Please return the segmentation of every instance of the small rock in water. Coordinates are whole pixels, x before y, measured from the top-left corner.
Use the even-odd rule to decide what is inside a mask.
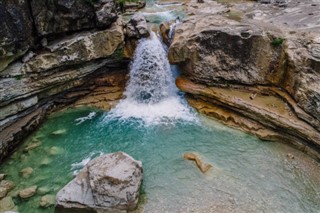
[[[8,193],[9,192],[15,187],[15,185],[12,181],[6,180],[2,180],[0,183],[0,199],[6,196]]]
[[[19,196],[24,199],[29,198],[36,194],[37,186],[33,186],[22,190],[19,192]]]
[[[40,187],[39,189],[38,187],[37,194],[42,195],[48,194],[51,190],[49,189],[51,188],[45,187]]]
[[[40,141],[38,142],[32,143],[28,145],[28,146],[24,148],[24,151],[27,152],[36,148],[40,146],[41,146],[42,143]]]
[[[33,173],[33,169],[30,167],[29,167],[22,169],[20,172],[21,176],[24,178],[29,178],[32,173]]]
[[[0,174],[0,181],[2,181],[4,179],[5,175],[6,174]]]
[[[6,188],[2,187],[0,187],[0,199],[4,198],[7,194],[8,192],[8,190]]]
[[[44,158],[40,163],[41,166],[45,166],[49,165],[52,161],[52,160],[48,158]]]
[[[61,130],[57,130],[51,133],[53,135],[61,135],[66,134],[67,130],[65,129],[59,129]]]
[[[46,195],[42,197],[41,197],[39,205],[41,206],[39,207],[46,208],[56,205],[55,204],[55,196],[53,195]]]
[[[192,160],[196,162],[196,164],[202,173],[206,173],[212,166],[212,165],[204,163],[196,154],[192,153],[185,153],[183,157],[184,157],[184,159],[188,160]]]
[[[12,211],[17,211],[17,208],[14,203],[12,199],[12,197],[6,197],[0,200],[0,212],[3,213],[1,212],[7,213],[11,212],[12,213]]]
[[[63,149],[59,147],[54,146],[50,148],[49,153],[51,155],[57,155],[63,153],[64,150]]]

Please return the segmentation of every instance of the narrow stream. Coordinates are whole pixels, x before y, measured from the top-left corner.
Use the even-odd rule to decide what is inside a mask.
[[[199,213],[218,212],[320,212],[320,167],[319,163],[300,152],[284,144],[278,143],[264,142],[252,136],[227,127],[199,115],[189,107],[175,86],[174,79],[176,68],[168,63],[165,49],[156,34],[152,34],[151,38],[141,40],[130,68],[130,78],[125,93],[126,98],[108,113],[86,107],[52,114],[42,127],[28,138],[25,142],[0,168],[0,173],[6,173],[9,180],[13,180],[17,186],[10,193],[20,213],[54,212],[54,207],[44,208],[39,207],[40,198],[45,194],[55,195],[64,185],[68,183],[81,168],[92,159],[105,153],[123,151],[143,162],[144,178],[139,206],[135,212],[159,213],[166,212],[195,212]],[[206,174],[202,174],[193,162],[183,160],[183,154],[187,152],[193,152],[214,166]],[[38,187],[37,194],[25,201],[16,196],[20,190],[34,185]],[[20,171],[30,166],[33,170],[32,174],[23,177]],[[288,153],[295,158],[288,158]]]

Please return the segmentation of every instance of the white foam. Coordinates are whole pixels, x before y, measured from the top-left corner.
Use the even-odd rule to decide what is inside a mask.
[[[153,12],[142,12],[143,15],[148,17],[149,16],[157,16],[161,17],[166,20],[168,20],[175,19],[175,15],[173,14],[174,10],[167,10],[169,11]]]
[[[81,169],[85,166],[98,154],[98,156],[100,156],[104,153],[100,152],[96,153],[92,152],[93,153],[90,153],[88,157],[85,158],[79,162],[78,162],[71,164],[71,170],[73,170],[73,175],[77,175]]]
[[[125,99],[120,102],[116,107],[109,112],[105,119],[116,118],[126,120],[132,118],[138,119],[142,121],[146,125],[155,125],[175,122],[176,121],[183,121],[194,122],[198,119],[194,115],[189,107],[184,104],[180,98],[176,96],[172,96],[165,99],[157,103],[153,104],[149,104],[139,103],[133,100],[129,99]]]
[[[90,120],[94,117],[96,116],[96,112],[90,112],[87,116],[83,117],[82,117],[75,119],[75,122],[77,122],[76,125],[78,125],[86,121],[86,120]]]
[[[169,64],[166,51],[158,37],[153,32],[149,39],[143,39],[139,42],[130,70],[130,78],[125,93],[126,99],[120,101],[120,102],[115,108],[111,110],[105,118],[105,121],[113,118],[125,120],[134,118],[142,121],[146,125],[168,124],[177,121],[191,121],[193,122],[197,120],[192,111],[182,98],[177,94],[178,90],[175,85],[175,80],[173,74],[175,72],[174,67]]]

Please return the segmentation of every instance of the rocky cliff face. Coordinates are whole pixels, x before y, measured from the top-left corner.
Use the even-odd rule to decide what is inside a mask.
[[[8,155],[27,134],[39,125],[47,113],[53,110],[73,103],[77,106],[89,105],[108,109],[121,98],[124,85],[128,61],[123,55],[125,43],[125,25],[118,15],[116,0],[87,1],[59,0],[48,1],[32,0],[19,1],[13,0],[5,0],[0,2],[0,132],[0,162]],[[85,96],[83,100],[78,99]]]
[[[319,24],[313,17],[319,17],[320,6],[310,1],[302,2],[291,1],[285,8],[267,4],[259,4],[252,2],[223,5],[215,3],[195,4],[188,4],[189,17],[183,23],[176,27],[175,37],[169,51],[169,58],[172,63],[179,64],[185,77],[178,80],[177,84],[179,88],[186,92],[190,103],[200,111],[221,120],[225,123],[255,134],[265,139],[283,141],[295,144],[300,148],[314,154],[319,158],[320,146],[319,140],[320,130],[320,119],[319,115],[320,103],[320,88],[318,83],[320,79],[319,34]],[[309,22],[299,18],[301,13],[310,14]],[[301,12],[293,13],[293,9]]]

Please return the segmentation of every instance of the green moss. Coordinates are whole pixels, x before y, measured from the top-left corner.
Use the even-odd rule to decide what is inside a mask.
[[[19,76],[15,76],[16,81],[17,80],[21,80],[22,79],[22,75],[17,75]]]
[[[281,45],[283,44],[281,43],[283,43],[285,39],[281,37],[276,37],[278,38],[273,39],[271,43],[272,46],[277,47]]]
[[[124,56],[124,48],[122,47],[118,47],[120,48],[117,48],[113,54],[114,58],[119,59],[123,58]]]

